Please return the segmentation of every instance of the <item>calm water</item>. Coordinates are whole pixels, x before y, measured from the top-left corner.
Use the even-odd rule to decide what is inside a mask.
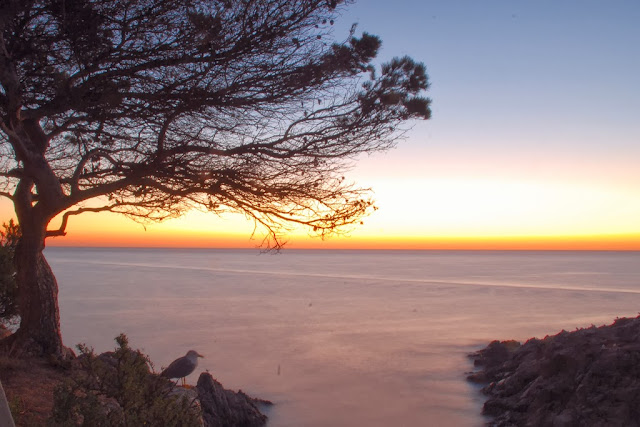
[[[609,323],[617,316],[636,316],[640,307],[640,252],[505,252],[363,251],[285,251],[277,256],[246,250],[194,250],[49,248],[45,251],[59,282],[63,337],[68,346],[84,341],[100,352],[114,348],[113,337],[125,331],[134,347],[142,348],[160,368],[192,348],[207,356],[188,380],[194,384],[200,371],[208,370],[228,388],[239,389],[276,403],[269,413],[271,426],[475,426],[484,423],[480,413],[483,398],[465,380],[465,372],[473,369],[465,355],[496,339],[525,339],[591,325]]]

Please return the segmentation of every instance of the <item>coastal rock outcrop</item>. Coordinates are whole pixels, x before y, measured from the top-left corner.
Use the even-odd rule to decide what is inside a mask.
[[[249,427],[259,427],[265,425],[268,417],[261,413],[256,404],[259,403],[271,405],[271,402],[258,400],[250,397],[241,391],[235,392],[223,388],[221,384],[208,373],[202,373],[199,378],[196,387],[202,410],[202,416],[204,420],[204,425],[208,427],[224,427],[228,426]]]
[[[481,369],[468,375],[469,380],[488,384],[481,390],[488,396],[482,413],[491,417],[490,426],[535,425],[562,426],[602,425],[613,426],[640,426],[640,316],[636,318],[619,318],[611,325],[581,329],[571,332],[563,331],[556,335],[538,339],[534,338],[521,345],[515,341],[491,342],[488,347],[470,355]]]

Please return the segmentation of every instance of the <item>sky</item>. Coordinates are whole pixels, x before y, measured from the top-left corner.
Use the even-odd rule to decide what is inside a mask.
[[[381,61],[406,54],[426,64],[431,83],[433,119],[415,124],[393,151],[360,158],[346,177],[362,186],[371,187],[379,210],[365,219],[363,225],[326,240],[312,239],[301,230],[290,233],[288,247],[431,249],[640,249],[640,61],[640,1],[572,0],[532,1],[517,0],[453,1],[362,0],[348,7],[335,25],[335,38],[344,40],[352,23],[358,23],[358,29],[382,37]],[[181,219],[143,226],[113,214],[86,214],[70,219],[67,237],[48,240],[47,245],[238,247],[254,247],[262,241],[260,229],[252,239],[253,224],[240,215],[222,217],[194,212]],[[2,211],[6,217],[12,213],[5,202]]]

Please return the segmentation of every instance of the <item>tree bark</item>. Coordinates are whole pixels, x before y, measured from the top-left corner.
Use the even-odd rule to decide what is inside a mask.
[[[30,356],[53,355],[60,358],[67,358],[71,351],[63,346],[60,330],[60,320],[58,302],[58,286],[54,275],[43,254],[46,224],[38,224],[36,220],[31,219],[29,226],[23,226],[25,218],[20,222],[22,227],[22,235],[16,249],[15,260],[17,274],[16,278],[18,285],[18,307],[21,318],[20,327],[13,335],[5,339],[1,345],[12,356]]]
[[[11,336],[0,343],[0,349],[6,349],[11,356],[35,356],[50,355],[65,359],[74,353],[63,346],[60,329],[60,319],[58,303],[58,285],[51,269],[43,255],[48,223],[56,214],[64,210],[64,194],[59,181],[48,164],[44,155],[48,145],[44,132],[37,120],[21,119],[19,110],[13,125],[16,130],[10,138],[19,159],[23,164],[23,175],[15,189],[13,200],[21,234],[14,256],[18,289],[18,310],[21,320],[19,329]]]

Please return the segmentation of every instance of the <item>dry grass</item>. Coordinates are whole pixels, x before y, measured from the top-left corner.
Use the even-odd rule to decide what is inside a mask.
[[[46,359],[26,359],[22,360],[0,357],[0,378],[15,421],[17,426],[44,426],[52,411],[54,389],[67,375],[63,369],[53,367]]]

